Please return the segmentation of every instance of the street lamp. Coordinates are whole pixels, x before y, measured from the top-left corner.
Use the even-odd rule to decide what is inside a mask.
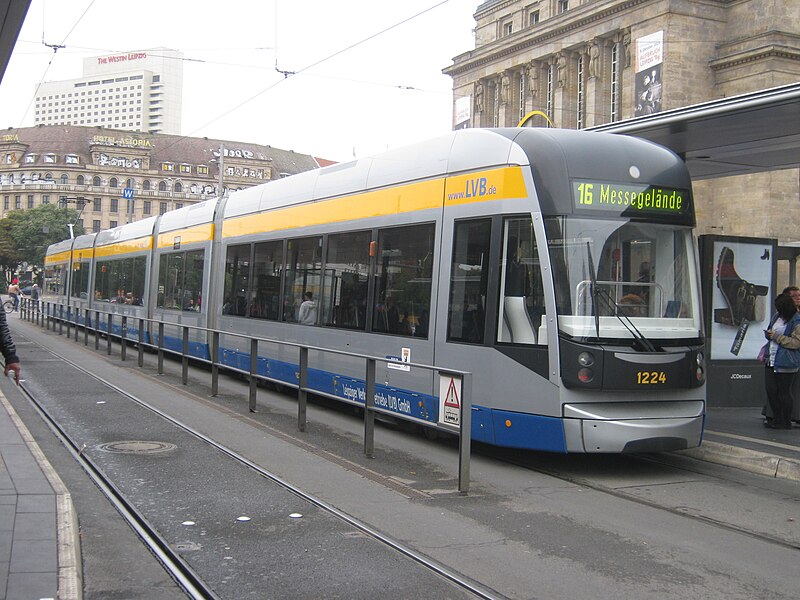
[[[224,178],[223,180],[224,172],[224,143],[221,142],[219,152],[219,160],[215,159],[210,159],[210,163],[218,163],[219,170],[218,183],[218,196],[221,200],[224,194]]]
[[[66,209],[68,204],[76,204],[80,209],[74,222],[70,223],[66,223],[70,234],[70,239],[74,239],[74,226],[80,218],[83,211],[87,203],[86,197],[73,197],[61,196],[58,201],[62,207]]]

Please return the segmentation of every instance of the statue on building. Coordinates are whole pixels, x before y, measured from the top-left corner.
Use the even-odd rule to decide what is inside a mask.
[[[531,61],[530,65],[527,70],[528,84],[528,88],[530,92],[531,96],[535,97],[538,93],[539,73],[540,72],[539,65],[537,61]]]
[[[625,62],[625,68],[631,67],[631,34],[628,30],[624,35],[622,39],[622,43],[624,48]]]
[[[500,84],[501,102],[504,104],[508,104],[510,100],[510,94],[511,80],[508,74],[503,74],[500,80]]]
[[[557,85],[560,89],[566,85],[567,73],[567,59],[563,54],[559,54],[557,58],[556,64],[557,70]]]
[[[483,82],[477,81],[474,88],[475,106],[475,112],[479,113],[484,111],[484,87]]]
[[[588,70],[590,78],[596,78],[600,77],[601,68],[600,61],[600,46],[596,43],[591,43],[588,50],[589,62]]]

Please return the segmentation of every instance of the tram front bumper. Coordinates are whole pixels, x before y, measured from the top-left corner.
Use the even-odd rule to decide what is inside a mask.
[[[700,401],[660,402],[654,405],[647,403],[588,405],[564,405],[564,430],[568,452],[605,453],[617,453],[654,452],[680,450],[698,446],[701,442],[704,420],[704,403]]]

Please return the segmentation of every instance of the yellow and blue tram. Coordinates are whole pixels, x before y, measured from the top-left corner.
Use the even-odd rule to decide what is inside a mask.
[[[402,366],[403,359],[473,372],[472,439],[496,445],[560,452],[633,452],[687,448],[700,444],[705,412],[705,364],[691,183],[684,163],[667,149],[633,137],[568,130],[524,128],[463,130],[423,143],[234,192],[227,196],[49,247],[47,297],[72,306],[165,320],[163,345],[180,349],[179,324],[199,325],[220,331],[220,363],[248,370],[250,346],[238,333],[389,358],[378,367],[375,403],[379,409],[434,427],[438,419],[438,383],[430,372]],[[343,355],[310,352],[309,385],[320,393],[356,405],[364,402],[363,362]],[[258,372],[279,382],[297,383],[296,351],[276,343],[259,351]],[[208,333],[193,329],[190,352],[199,358],[209,359]],[[148,325],[147,341],[158,339]]]

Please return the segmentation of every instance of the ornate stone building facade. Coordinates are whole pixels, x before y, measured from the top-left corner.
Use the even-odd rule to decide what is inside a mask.
[[[767,0],[489,0],[479,5],[475,14],[475,48],[456,57],[443,72],[453,77],[455,127],[516,126],[525,115],[537,110],[530,123],[567,128],[584,128],[800,81],[800,2]],[[798,169],[735,177],[715,182],[713,195],[707,182],[695,182],[699,233],[776,237],[780,241],[800,240],[800,185]]]
[[[81,211],[80,220],[87,232],[98,231],[216,197],[221,180],[225,192],[249,187],[322,166],[314,157],[258,144],[159,134],[147,134],[97,127],[41,126],[8,130],[0,135],[0,219],[11,211],[30,209],[44,204],[60,202]]]

